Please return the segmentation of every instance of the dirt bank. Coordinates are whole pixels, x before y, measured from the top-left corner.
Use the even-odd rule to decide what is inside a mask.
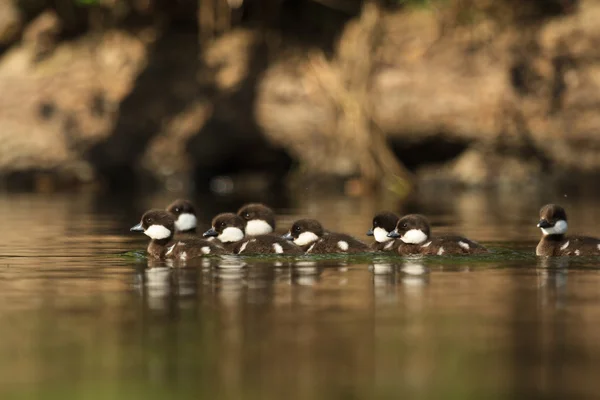
[[[269,180],[281,180],[291,167],[305,175],[362,176],[375,180],[388,176],[425,182],[451,181],[471,185],[534,183],[541,175],[561,173],[596,173],[600,168],[600,90],[600,2],[583,0],[549,15],[503,18],[475,6],[467,22],[450,15],[452,8],[390,9],[364,6],[355,17],[342,12],[316,39],[242,23],[206,43],[181,19],[167,22],[122,23],[65,37],[65,22],[52,10],[44,10],[28,20],[13,12],[0,29],[0,91],[0,174],[7,176],[29,172],[49,171],[64,180],[75,182],[137,180],[142,175],[174,187],[242,171],[259,174]]]

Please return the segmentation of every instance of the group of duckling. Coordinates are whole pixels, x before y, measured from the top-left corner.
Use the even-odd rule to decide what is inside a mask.
[[[374,244],[369,245],[347,234],[328,231],[315,219],[302,219],[295,221],[289,231],[283,235],[274,234],[276,223],[276,216],[273,210],[264,204],[252,203],[244,205],[235,213],[222,213],[213,218],[211,228],[201,235],[196,234],[197,220],[193,204],[189,201],[180,199],[173,202],[164,210],[152,210],[145,212],[140,221],[130,231],[142,232],[151,238],[147,251],[150,258],[184,261],[198,257],[231,254],[288,254],[292,255],[309,254],[387,252],[403,255],[456,255],[488,253],[488,249],[476,242],[461,236],[432,236],[429,222],[423,215],[411,214],[400,217],[391,212],[380,212],[372,219],[372,227],[366,234],[375,238]],[[536,249],[536,255],[543,256],[600,255],[600,239],[588,237],[566,237],[567,219],[565,209],[555,204],[547,204],[540,211],[540,220],[537,226],[541,229],[543,235]]]

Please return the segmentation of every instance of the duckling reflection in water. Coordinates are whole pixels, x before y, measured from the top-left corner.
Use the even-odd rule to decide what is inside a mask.
[[[231,270],[239,270],[247,267],[247,263],[241,258],[229,255],[221,257],[217,265],[218,269]]]
[[[369,265],[369,271],[370,271],[375,275],[385,275],[394,273],[396,268],[398,264],[392,262],[374,261],[373,263]]]
[[[545,305],[554,303],[557,308],[562,308],[567,305],[568,293],[568,276],[571,257],[540,257],[538,260],[538,265],[540,268],[536,269],[537,279],[537,287],[541,295],[540,298],[542,303]]]
[[[153,260],[148,260],[148,267],[143,267],[138,270],[135,276],[134,285],[139,295],[146,299],[149,308],[158,310],[167,308],[166,302],[168,298],[174,291],[171,276],[173,269],[167,266],[163,263],[158,263]]]
[[[407,259],[402,265],[400,269],[402,273],[411,276],[423,276],[429,272],[428,268],[418,259]]]
[[[369,265],[369,271],[371,271],[373,275],[374,295],[378,303],[382,302],[386,303],[397,302],[398,293],[396,280],[397,278],[396,273],[400,263],[388,262],[381,260],[377,260]]]
[[[215,290],[217,293],[219,298],[226,304],[232,306],[237,305],[247,285],[246,279],[247,275],[247,268],[222,268],[213,270],[214,278]]]
[[[304,260],[300,260],[295,262],[292,268],[292,272],[291,279],[292,283],[295,283],[302,286],[311,286],[315,284],[323,270],[316,261]]]

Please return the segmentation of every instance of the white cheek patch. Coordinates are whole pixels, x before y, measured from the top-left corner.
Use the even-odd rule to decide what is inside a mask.
[[[408,231],[400,238],[404,243],[413,244],[419,244],[427,240],[427,235],[422,231],[418,229],[412,229]]]
[[[553,227],[545,228],[541,228],[542,231],[544,235],[561,235],[565,233],[566,233],[568,226],[567,222],[564,220],[558,220]]]
[[[345,241],[338,241],[337,243],[337,247],[341,250],[343,251],[347,251],[349,247],[348,243]]]
[[[294,243],[299,246],[304,246],[312,243],[318,240],[319,238],[315,233],[311,232],[303,232],[297,237],[299,238],[294,239]]]
[[[276,254],[280,254],[283,253],[283,249],[281,245],[277,243],[274,243],[272,246],[274,251]]]
[[[389,232],[383,228],[379,227],[378,227],[374,229],[373,230],[373,235],[376,241],[380,243],[381,243],[387,242],[392,240],[394,239],[387,236]]]
[[[222,242],[236,242],[241,240],[244,238],[244,234],[241,229],[233,227],[228,227],[223,230],[223,231],[217,238]]]
[[[469,250],[470,248],[469,244],[465,242],[461,241],[459,241],[458,244],[461,248],[465,250]]]
[[[172,235],[171,231],[162,225],[151,225],[149,228],[144,231],[144,235],[145,234],[152,239],[158,240],[165,239],[171,236]]]
[[[191,229],[195,229],[197,225],[197,220],[195,215],[188,213],[181,213],[175,222],[175,227],[177,231],[186,231]]]
[[[250,220],[247,224],[245,230],[246,235],[255,236],[272,233],[274,229],[266,221],[262,220]]]

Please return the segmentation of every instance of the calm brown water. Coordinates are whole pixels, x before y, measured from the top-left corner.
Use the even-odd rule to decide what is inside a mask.
[[[105,198],[78,194],[66,195],[0,194],[0,218],[3,230],[0,246],[0,399],[141,399],[187,398],[238,399],[390,399],[577,398],[596,397],[600,384],[597,376],[600,352],[600,259],[557,260],[548,266],[532,255],[538,233],[535,227],[539,205],[557,199],[527,193],[498,195],[460,194],[423,196],[421,201],[402,205],[391,199],[357,199],[299,196],[293,202],[271,201],[283,215],[279,221],[282,231],[298,214],[320,218],[328,228],[345,231],[364,239],[373,213],[380,209],[428,213],[437,233],[455,231],[489,244],[496,253],[487,257],[410,259],[382,257],[336,258],[277,263],[275,259],[227,259],[180,269],[169,269],[123,253],[145,249],[146,239],[128,231],[147,207],[164,207],[173,197],[168,195],[142,198]],[[600,235],[597,224],[600,214],[595,198],[562,201],[569,211],[571,232]],[[207,227],[211,214],[235,208],[248,199],[210,198],[195,200],[203,205],[201,219]]]

